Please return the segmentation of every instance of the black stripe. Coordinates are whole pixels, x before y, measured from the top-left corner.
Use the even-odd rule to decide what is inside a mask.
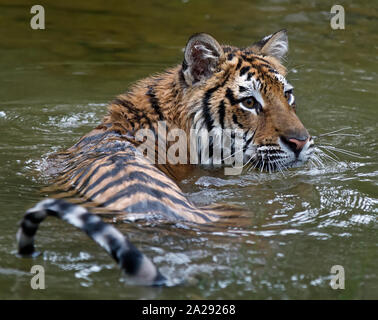
[[[257,130],[255,130],[252,135],[246,142],[246,147],[250,146],[249,145],[252,141],[255,135],[256,131]]]
[[[239,103],[241,101],[237,99],[234,96],[233,91],[229,88],[227,88],[226,93],[226,97],[230,102],[231,105],[235,105]]]
[[[253,133],[251,137],[247,140],[246,141],[246,137],[249,132],[249,131],[250,130],[246,131],[243,138],[244,138],[244,140],[245,144],[244,142],[243,152],[245,152],[247,150],[249,145],[252,141],[255,135],[256,129]]]
[[[99,195],[105,192],[109,189],[113,187],[121,184],[125,182],[151,183],[152,183],[161,188],[168,189],[172,189],[180,195],[183,196],[183,194],[175,189],[171,186],[141,171],[133,171],[135,172],[131,172],[128,174],[123,176],[116,180],[111,181],[99,190],[97,191],[92,195],[91,194],[91,199],[94,199]]]
[[[233,114],[232,118],[234,123],[237,125],[238,125],[238,127],[243,129],[242,123],[241,125],[238,121],[237,115],[235,114]]]
[[[268,69],[269,72],[271,68],[273,70],[271,66],[271,65],[263,63],[262,64],[258,64],[253,66],[256,67],[256,68],[261,70],[262,67],[264,67]]]
[[[247,62],[252,63],[255,58],[253,57],[255,56],[251,57],[247,57],[247,56],[243,54],[242,56],[243,60]]]
[[[209,159],[212,159],[213,157],[213,136],[210,135],[209,138]]]
[[[250,79],[256,74],[254,72],[249,72],[247,78],[248,81],[252,80]]]
[[[91,190],[98,186],[101,183],[105,180],[110,177],[113,177],[117,175],[123,170],[124,170],[126,166],[133,166],[137,167],[141,169],[152,169],[148,167],[137,163],[127,163],[118,159],[116,160],[112,160],[114,161],[114,167],[103,174],[98,178],[94,181],[92,183],[82,194],[85,195]],[[107,164],[110,166],[108,167],[113,166],[113,164]],[[94,176],[92,174],[89,179]]]
[[[82,230],[86,232],[89,235],[93,237],[96,233],[103,233],[104,229],[108,226],[102,221],[97,219],[93,219],[94,215],[90,213],[84,213],[80,218],[83,222],[84,224],[82,228]]]
[[[240,58],[238,58],[238,63],[235,70],[237,70],[241,67],[242,61],[242,59]]]
[[[111,104],[119,105],[123,107],[135,117],[136,121],[140,122],[143,118],[147,118],[143,112],[139,110],[137,110],[133,104],[130,101],[122,99],[123,98],[117,98],[111,102],[113,103]],[[134,125],[134,123],[130,122],[129,122],[133,127]]]
[[[35,234],[38,228],[38,224],[33,224],[31,227],[29,222],[28,224],[24,219],[21,223],[22,232],[29,237],[33,237]]]
[[[221,87],[226,83],[229,77],[229,75],[227,75],[227,76],[223,82],[215,87],[212,88],[207,90],[203,98],[203,102],[202,104],[203,108],[203,112],[204,118],[207,128],[209,132],[213,129],[214,125],[214,121],[211,115],[209,105],[209,101],[211,98],[213,93]]]
[[[246,55],[242,55],[242,58],[246,61],[251,63],[255,61],[255,60],[259,60],[264,62],[264,63],[268,64],[270,63],[266,60],[256,55],[255,55],[251,57],[247,57]]]
[[[274,69],[270,67],[268,71],[276,75],[277,75],[280,73]]]
[[[158,115],[160,120],[164,120],[164,117],[162,113],[161,112],[159,104],[159,100],[157,98],[155,94],[154,88],[152,86],[148,86],[147,96],[149,96],[149,102],[150,102],[152,107]]]
[[[265,59],[262,58],[258,56],[255,56],[254,58],[255,60],[259,60],[264,62],[269,65],[270,65],[270,62]]]
[[[193,208],[189,201],[185,201],[178,198],[167,193],[153,188],[145,185],[145,184],[136,183],[126,187],[126,189],[122,190],[106,201],[99,206],[101,207],[105,207],[117,201],[122,198],[127,198],[132,196],[138,193],[143,193],[151,196],[159,200],[165,198],[170,200],[174,204],[182,206],[187,209],[192,210]]]
[[[243,92],[247,90],[247,88],[243,86],[239,86],[239,92]]]
[[[44,219],[46,217],[42,216],[38,217],[37,216],[33,214],[29,214],[24,217],[24,221],[29,221],[33,224],[37,224],[41,223]]]
[[[80,186],[77,190],[79,193],[87,187],[89,183],[92,179],[97,173],[100,169],[109,166],[113,165],[112,164],[108,159],[106,162],[97,166],[93,171],[85,180]],[[87,191],[93,188],[99,183],[97,179],[96,181],[92,181],[92,185],[82,194],[86,194]]]
[[[85,169],[77,178],[77,179],[73,181],[72,186],[74,188],[76,188],[79,184],[80,182],[92,168],[93,167],[89,165],[84,167]],[[91,173],[90,177],[92,175]],[[72,176],[71,179],[73,178]]]
[[[27,256],[33,254],[35,249],[33,244],[28,244],[28,245],[21,247],[20,246],[18,252],[20,255],[24,255]]]
[[[137,274],[140,268],[143,259],[143,255],[142,254],[132,243],[128,242],[129,250],[125,251],[123,251],[121,256],[120,259],[121,266],[129,275],[133,275]]]
[[[86,166],[82,167],[73,172],[71,172],[75,169],[73,164],[72,168],[69,168],[65,173],[64,171],[64,176],[60,177],[57,181],[56,185],[61,186],[67,183],[72,181],[73,179],[74,178],[80,174],[83,174],[83,171],[88,169],[87,168]],[[68,174],[68,178],[67,176]]]
[[[224,101],[223,99],[220,103],[218,110],[219,118],[219,122],[221,126],[222,129],[224,129],[224,125],[225,111],[225,106]]]
[[[231,133],[231,155],[234,155],[235,153],[235,133],[233,130]]]
[[[63,219],[65,214],[75,209],[76,205],[73,204],[67,201],[61,199],[57,199],[52,203],[47,205],[47,206],[46,210],[48,215],[49,215]],[[56,211],[54,207],[54,211],[53,209],[51,209],[55,206],[58,206],[58,208]]]
[[[142,119],[146,120],[150,128],[155,132],[154,128],[148,116],[146,116],[144,112],[135,108],[135,106],[129,101],[121,98],[117,98],[111,102],[113,103],[111,104],[120,105],[127,109],[134,116],[137,121],[137,122],[141,123]],[[129,122],[134,128],[134,123],[129,121]],[[151,100],[152,98],[150,95],[150,103],[152,104]],[[158,114],[159,114],[160,110],[157,110]],[[155,96],[156,102],[157,100]]]
[[[122,251],[120,243],[117,238],[116,238],[111,234],[105,234],[104,237],[109,247],[111,256],[112,256],[114,260],[118,263],[120,258],[118,254],[121,249]]]
[[[129,186],[124,190],[118,193],[108,200],[100,205],[100,207],[105,207],[122,198],[126,198],[139,193],[143,193],[151,196],[159,200],[166,198],[176,205],[182,206],[187,209],[193,214],[199,216],[206,221],[210,221],[205,215],[195,210],[188,200],[185,201],[178,198],[162,191],[157,190],[147,186],[143,184],[136,183]],[[165,210],[162,214],[168,214]],[[129,206],[125,208],[126,210]]]
[[[270,162],[274,160],[278,160],[283,158],[282,155],[278,154],[273,154],[268,151],[269,152],[264,153],[267,154],[268,158],[268,159]]]
[[[250,66],[246,66],[242,68],[241,68],[240,72],[240,76],[242,76],[250,70]]]
[[[78,169],[75,168],[76,165],[88,161],[88,158],[85,158],[80,161],[80,160],[72,165],[71,167],[67,169],[64,175],[69,175],[69,177],[64,180],[59,180],[57,184],[58,185],[62,185],[67,183],[71,181],[76,177],[77,178],[73,183],[69,190],[78,185],[81,180],[89,171],[92,167],[93,166],[87,164]],[[109,156],[109,155],[105,154],[100,156],[95,161],[99,161]]]
[[[186,61],[184,60],[182,63],[182,71],[185,71],[188,67],[188,65]]]
[[[137,111],[135,107],[131,102],[120,97],[119,97],[115,99],[110,103],[112,104],[119,105],[123,107],[132,112],[133,112]]]
[[[210,89],[206,92],[204,97],[203,100],[203,113],[207,128],[207,129],[209,132],[213,129],[214,125],[214,121],[211,116],[209,105],[209,101],[212,95],[212,93],[219,87],[215,87],[215,88]]]
[[[102,138],[107,132],[102,132],[104,133],[94,134],[96,135],[87,136],[79,140],[74,146],[75,147],[77,147],[83,144],[85,145],[90,143],[94,141],[95,140],[101,140]]]

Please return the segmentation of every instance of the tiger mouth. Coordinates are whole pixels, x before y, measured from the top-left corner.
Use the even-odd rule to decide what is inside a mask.
[[[301,159],[290,160],[289,157],[283,156],[269,156],[263,155],[265,156],[258,157],[252,160],[247,167],[247,171],[252,170],[257,170],[263,172],[270,172],[268,173],[283,171],[292,168],[297,168],[302,166],[308,161],[299,160]]]
[[[256,147],[251,157],[246,161],[244,165],[247,169],[247,171],[253,170],[257,170],[263,172],[276,172],[286,170],[292,168],[297,168],[302,166],[311,158],[312,151],[308,152],[302,152],[298,154],[291,152],[286,151],[281,149],[279,145],[264,145]]]

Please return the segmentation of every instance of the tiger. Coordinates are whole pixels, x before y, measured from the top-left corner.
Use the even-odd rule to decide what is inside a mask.
[[[29,256],[35,252],[34,238],[40,223],[49,215],[59,218],[86,232],[92,239],[108,252],[130,278],[145,284],[162,286],[169,282],[152,262],[111,224],[103,221],[96,213],[111,212],[122,219],[133,217],[146,217],[174,221],[184,221],[200,224],[209,224],[234,217],[232,208],[219,204],[215,204],[201,207],[194,204],[178,186],[178,182],[197,165],[201,165],[201,151],[197,150],[194,156],[196,164],[172,165],[159,161],[161,156],[157,142],[161,137],[158,124],[164,122],[168,131],[178,129],[190,136],[191,132],[221,132],[225,130],[238,130],[242,168],[250,164],[258,170],[271,172],[301,166],[309,160],[314,150],[314,141],[296,114],[296,103],[292,85],[286,79],[287,69],[282,65],[288,51],[288,38],[286,30],[281,30],[267,36],[245,48],[219,44],[210,34],[198,33],[191,36],[186,44],[182,63],[161,73],[136,82],[127,92],[116,97],[108,106],[108,112],[100,124],[71,147],[57,155],[56,164],[60,173],[54,184],[62,193],[58,196],[43,200],[25,213],[17,234],[19,255]],[[144,143],[138,136],[142,129],[148,132],[155,140],[145,151],[152,152],[154,160],[148,159],[140,148]],[[236,134],[231,135],[231,145],[227,150],[221,146],[220,166],[225,165],[224,154],[235,155]],[[209,152],[205,165],[210,166],[218,164],[213,153]],[[189,153],[187,141],[181,142],[185,152]],[[215,140],[209,139],[207,143],[210,147],[216,145]],[[74,202],[66,199],[75,197],[82,200]]]

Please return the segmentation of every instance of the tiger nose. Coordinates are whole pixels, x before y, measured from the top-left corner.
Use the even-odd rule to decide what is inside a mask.
[[[302,137],[297,137],[295,138],[291,137],[289,138],[285,137],[281,137],[281,138],[286,145],[297,155],[301,152],[304,147],[309,140],[309,138],[308,136],[304,136]]]
[[[288,141],[295,145],[295,149],[299,151],[301,151],[307,142],[308,140],[308,138],[304,139],[306,140],[301,140],[294,138],[290,138],[292,139],[288,139]]]

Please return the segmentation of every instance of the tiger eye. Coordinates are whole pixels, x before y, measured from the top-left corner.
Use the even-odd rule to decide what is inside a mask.
[[[253,98],[247,98],[247,99],[243,101],[243,105],[248,108],[253,108],[255,103],[255,102]]]
[[[287,91],[284,93],[286,99],[289,100],[291,95],[293,94],[293,89],[291,89]]]

